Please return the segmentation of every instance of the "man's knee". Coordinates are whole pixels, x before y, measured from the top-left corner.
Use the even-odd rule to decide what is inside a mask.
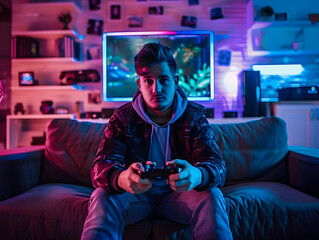
[[[105,198],[107,196],[107,192],[104,188],[98,187],[100,188],[96,188],[93,192],[91,196],[91,198],[97,199],[101,198]]]

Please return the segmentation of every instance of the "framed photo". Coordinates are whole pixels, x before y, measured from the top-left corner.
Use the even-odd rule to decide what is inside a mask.
[[[231,51],[227,50],[219,50],[218,53],[218,61],[217,61],[219,65],[228,66],[230,66],[231,58]]]
[[[287,19],[287,13],[283,12],[284,13],[275,13],[275,20],[278,21],[286,21]]]
[[[97,104],[101,103],[101,96],[100,92],[92,92],[88,93],[88,103],[93,104]]]
[[[87,34],[100,35],[102,35],[103,30],[103,26],[104,22],[103,20],[89,19],[88,22]]]
[[[19,85],[22,86],[28,86],[35,85],[34,74],[34,72],[19,72]]]
[[[188,0],[188,4],[191,5],[199,5],[199,0]]]
[[[185,26],[193,28],[196,28],[197,21],[197,17],[189,16],[182,16],[182,19],[181,26]]]
[[[224,17],[222,12],[222,8],[212,8],[210,11],[210,19],[212,20],[219,19]]]
[[[128,22],[128,27],[134,28],[135,27],[143,27],[143,17],[135,16],[128,16],[127,20]]]
[[[89,60],[98,59],[102,59],[102,46],[100,45],[96,45],[92,46],[89,46],[87,49],[87,55],[86,59]]]
[[[98,10],[102,9],[101,8],[101,0],[88,0],[89,2],[89,10],[93,11]]]
[[[121,4],[112,3],[110,4],[109,5],[109,19],[112,20],[121,20],[122,18],[122,14],[123,8]]]
[[[151,15],[163,15],[164,13],[164,7],[162,6],[152,6],[154,7],[149,7],[148,10],[148,14]]]

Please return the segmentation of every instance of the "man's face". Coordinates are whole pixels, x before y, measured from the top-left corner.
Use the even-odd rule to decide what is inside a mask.
[[[177,86],[178,80],[177,76],[173,76],[170,70],[169,66],[167,62],[160,63],[156,63],[149,66],[144,69],[145,74],[137,79],[137,83],[140,90],[143,96],[144,100],[148,107],[154,111],[163,111],[167,109],[172,103],[174,98],[175,92]]]

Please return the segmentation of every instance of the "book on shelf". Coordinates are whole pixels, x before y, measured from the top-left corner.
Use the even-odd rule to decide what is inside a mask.
[[[59,57],[70,57],[75,58],[78,60],[80,60],[81,53],[80,55],[81,50],[81,46],[79,42],[76,42],[74,38],[69,36],[65,36],[61,38],[58,38],[56,41],[56,56]]]
[[[40,56],[39,51],[39,41],[36,39],[30,37],[22,36],[13,36],[11,42],[12,40],[11,48],[11,52],[12,58],[37,58]]]

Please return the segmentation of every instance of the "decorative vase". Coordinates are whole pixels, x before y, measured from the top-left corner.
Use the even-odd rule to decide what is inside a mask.
[[[63,30],[69,30],[69,22],[64,22],[64,25]]]

